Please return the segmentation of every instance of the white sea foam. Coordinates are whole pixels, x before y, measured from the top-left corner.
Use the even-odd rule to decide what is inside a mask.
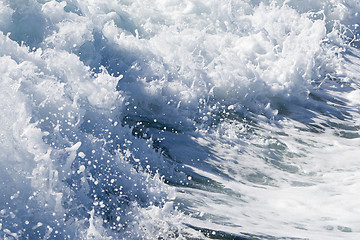
[[[260,238],[358,239],[360,234],[357,201],[359,184],[360,102],[358,34],[359,4],[356,0],[337,1],[289,0],[282,1],[234,0],[227,1],[177,0],[138,1],[52,0],[4,1],[0,5],[0,236],[5,239],[140,239],[233,238],[240,236]]]

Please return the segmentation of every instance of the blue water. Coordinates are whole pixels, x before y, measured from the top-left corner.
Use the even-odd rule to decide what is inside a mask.
[[[125,1],[67,0],[1,0],[0,6],[0,239],[360,239],[360,209],[358,205],[360,182],[360,55],[359,46],[360,2],[353,0],[260,1],[242,0],[217,1],[187,0]]]

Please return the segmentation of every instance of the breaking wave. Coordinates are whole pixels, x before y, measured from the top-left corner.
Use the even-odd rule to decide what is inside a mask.
[[[295,0],[276,1],[244,0],[211,1],[195,0],[118,1],[72,0],[2,0],[0,6],[0,238],[7,239],[320,239],[358,239],[360,235],[358,200],[360,196],[360,99],[359,2],[354,0],[335,1]]]

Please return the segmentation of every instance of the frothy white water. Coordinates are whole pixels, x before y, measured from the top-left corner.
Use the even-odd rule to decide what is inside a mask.
[[[328,239],[357,239],[360,233],[357,203],[360,173],[359,157],[360,135],[359,107],[360,103],[358,38],[359,4],[355,1],[203,1],[199,0],[117,1],[72,0],[64,1],[5,1],[0,2],[0,110],[0,236],[5,239],[134,239],[238,238],[263,239],[291,238]]]

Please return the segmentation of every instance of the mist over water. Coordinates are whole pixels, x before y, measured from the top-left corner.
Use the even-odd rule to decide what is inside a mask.
[[[360,192],[360,60],[359,41],[360,3],[354,0],[258,1],[148,0],[129,1],[115,0],[1,0],[0,5],[0,239],[360,239]]]

